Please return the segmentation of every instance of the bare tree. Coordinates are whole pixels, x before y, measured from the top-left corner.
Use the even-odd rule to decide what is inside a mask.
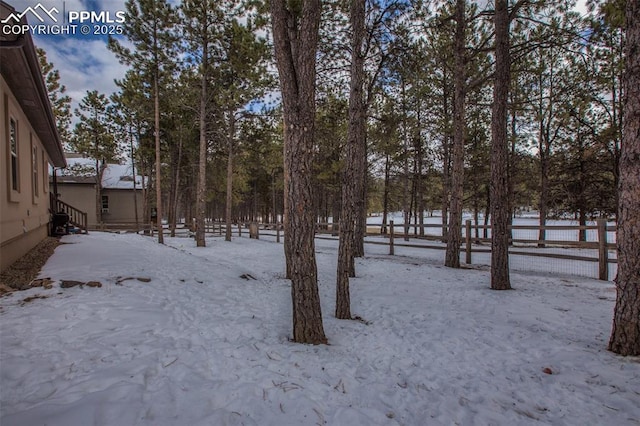
[[[640,40],[640,0],[626,0],[626,22],[625,71],[624,82],[625,86],[624,123],[620,162],[617,247],[618,253],[618,274],[616,279],[617,295],[612,333],[609,344],[609,350],[627,356],[640,356],[640,220],[637,212],[640,208]]]
[[[285,225],[285,253],[287,260],[287,269],[291,279],[293,311],[293,340],[300,343],[322,344],[327,342],[323,328],[320,300],[317,283],[317,268],[314,243],[315,223],[312,188],[312,162],[314,138],[316,54],[321,8],[321,0],[308,0],[296,2],[281,0],[270,0],[275,53],[282,95],[284,127]]]

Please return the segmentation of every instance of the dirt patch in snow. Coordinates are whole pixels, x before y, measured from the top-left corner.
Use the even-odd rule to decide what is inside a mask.
[[[56,247],[61,244],[58,238],[52,237],[47,237],[23,257],[17,261],[6,270],[0,274],[0,296],[16,290],[25,290],[32,287],[43,286],[42,280],[35,280],[41,269],[53,253]]]

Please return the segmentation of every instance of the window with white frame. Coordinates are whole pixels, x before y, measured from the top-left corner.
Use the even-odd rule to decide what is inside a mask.
[[[49,192],[49,167],[47,159],[44,151],[43,150],[42,161],[42,173],[43,193],[46,194]]]
[[[106,195],[102,195],[102,212],[104,213],[108,213],[109,211],[109,197]]]
[[[17,121],[10,117],[10,133],[9,137],[10,141],[10,162],[11,184],[11,189],[15,191],[19,191],[18,155],[18,136]]]
[[[39,176],[38,169],[39,171],[38,153],[37,146],[33,142],[33,138],[31,135],[32,149],[32,170],[33,180],[32,178],[33,186],[33,196],[38,198],[39,192]]]

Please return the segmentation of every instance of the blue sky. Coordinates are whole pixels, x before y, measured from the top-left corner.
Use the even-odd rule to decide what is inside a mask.
[[[34,43],[46,51],[48,59],[59,70],[62,84],[66,86],[68,95],[72,97],[72,110],[76,108],[79,102],[88,90],[95,90],[109,95],[117,89],[114,80],[123,78],[128,67],[120,64],[113,53],[107,49],[107,35],[84,35],[79,33],[79,25],[75,34],[61,34],[51,35],[33,34]],[[125,11],[125,0],[5,0],[19,12],[23,11],[30,7],[34,8],[40,3],[45,9],[50,10],[55,7],[59,11],[58,18],[63,17],[63,11],[69,16],[69,11],[80,11],[100,13],[108,12],[113,19],[117,11]],[[577,9],[584,13],[585,9],[585,0],[578,0]],[[34,16],[27,14],[27,18],[30,24],[39,24]],[[121,42],[127,45],[127,40],[121,37]],[[178,3],[178,0],[170,0],[170,3]]]
[[[81,35],[78,27],[75,34],[56,34],[44,35],[31,32],[36,46],[44,49],[47,53],[47,58],[59,70],[62,84],[66,86],[68,95],[72,97],[72,109],[76,108],[79,102],[88,90],[97,90],[108,95],[117,90],[113,79],[122,79],[128,67],[119,63],[114,54],[107,49],[107,35]],[[39,2],[47,11],[54,7],[59,11],[57,16],[59,22],[63,22],[63,9],[69,16],[69,11],[108,12],[113,17],[116,11],[124,10],[125,0],[4,0],[20,12],[29,7],[36,7]],[[34,15],[27,14],[27,20],[31,25],[40,23]],[[53,25],[48,19],[44,24]],[[93,27],[92,23],[88,21],[89,26]]]

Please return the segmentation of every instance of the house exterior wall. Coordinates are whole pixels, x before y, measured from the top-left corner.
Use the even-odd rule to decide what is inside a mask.
[[[99,229],[101,225],[97,223],[96,214],[96,206],[95,185],[89,184],[67,183],[62,183],[58,182],[58,191],[60,200],[77,208],[87,213],[88,228],[93,229]],[[135,217],[133,191],[132,189],[107,189],[103,188],[102,195],[108,197],[108,212],[105,211],[102,215],[103,223],[107,224],[114,223],[135,223]],[[143,223],[143,202],[141,190],[136,190],[139,223]]]
[[[108,212],[103,213],[103,221],[106,223],[135,223],[134,192],[132,189],[127,190],[121,189],[103,189],[102,195],[108,197]],[[143,203],[142,194],[142,190],[136,190],[138,217],[139,222],[143,223],[143,211],[142,207]]]
[[[77,209],[87,213],[87,225],[94,228],[97,222],[96,215],[96,193],[95,184],[62,183],[58,182],[57,186],[58,198],[65,203],[73,206]]]
[[[4,270],[25,254],[48,234],[49,212],[49,196],[48,169],[51,161],[42,143],[4,78],[0,74],[0,169],[2,174],[0,178],[0,270]]]

